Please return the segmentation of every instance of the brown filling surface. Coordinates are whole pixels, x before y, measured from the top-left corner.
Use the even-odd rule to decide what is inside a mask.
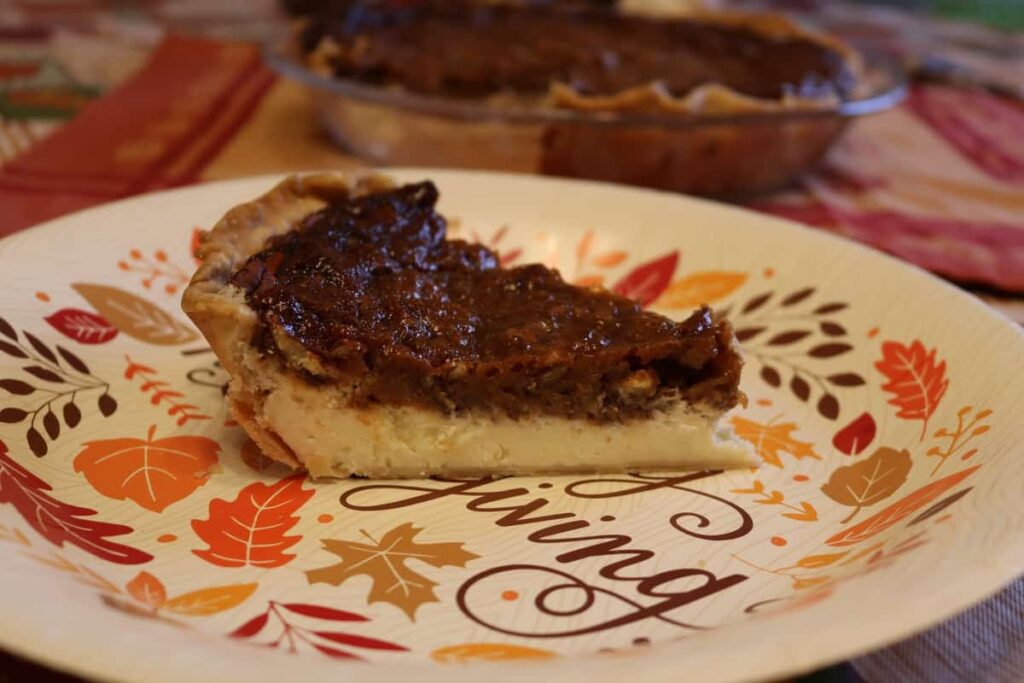
[[[748,96],[774,99],[789,93],[813,96],[823,93],[847,97],[854,84],[853,73],[839,51],[801,36],[783,38],[765,35],[748,28],[694,19],[662,19],[623,14],[599,7],[559,3],[483,6],[463,0],[428,0],[411,2],[338,0],[320,4],[309,13],[301,39],[307,53],[315,49],[324,37],[331,37],[341,50],[330,61],[336,75],[378,85],[399,85],[412,92],[463,97],[480,97],[508,91],[524,94],[544,94],[553,81],[568,84],[585,94],[610,95],[628,88],[660,81],[678,97],[701,85],[716,82]]]
[[[635,302],[606,291],[589,290],[565,283],[557,271],[538,265],[499,269],[495,253],[482,246],[446,238],[446,221],[434,209],[439,194],[433,184],[426,182],[353,198],[336,198],[325,208],[308,216],[295,230],[273,239],[232,278],[262,322],[255,343],[267,352],[289,360],[275,342],[283,334],[317,356],[330,370],[330,379],[306,375],[305,380],[339,382],[355,387],[354,405],[385,403],[425,407],[448,413],[473,409],[517,418],[529,415],[550,415],[607,422],[648,416],[680,398],[726,410],[737,403],[741,360],[731,346],[732,329],[704,308],[681,323],[641,309]]]

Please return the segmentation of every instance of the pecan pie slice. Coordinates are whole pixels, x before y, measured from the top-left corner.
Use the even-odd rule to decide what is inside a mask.
[[[742,363],[729,324],[703,307],[681,323],[641,309],[636,303],[607,291],[573,286],[544,265],[499,268],[497,255],[481,245],[446,239],[446,220],[434,210],[439,193],[430,181],[398,187],[381,175],[291,177],[264,196],[231,210],[206,237],[198,253],[203,262],[184,295],[183,309],[201,329],[231,377],[227,399],[236,418],[268,456],[318,476],[417,477],[431,475],[478,476],[741,466],[754,464],[748,446],[735,440],[721,416],[744,399],[738,387]]]

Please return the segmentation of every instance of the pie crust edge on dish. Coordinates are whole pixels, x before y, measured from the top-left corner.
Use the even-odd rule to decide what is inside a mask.
[[[517,419],[474,414],[448,415],[414,406],[382,405],[359,409],[347,404],[351,391],[336,383],[311,384],[299,376],[296,369],[327,378],[332,373],[318,359],[289,337],[275,333],[275,343],[288,362],[264,355],[250,343],[259,323],[242,290],[229,282],[236,271],[272,237],[289,231],[309,214],[325,206],[332,197],[363,194],[395,187],[388,178],[373,174],[320,174],[289,177],[263,196],[231,209],[203,239],[196,254],[202,263],[183,295],[182,308],[208,340],[230,378],[227,399],[232,414],[266,455],[291,467],[307,469],[313,477],[359,475],[377,478],[401,478],[433,475],[470,476],[737,467],[757,464],[749,445],[737,439],[719,411],[681,403],[671,410],[642,420],[606,424],[544,416]]]

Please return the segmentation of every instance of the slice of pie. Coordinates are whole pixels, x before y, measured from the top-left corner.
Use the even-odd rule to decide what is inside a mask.
[[[430,181],[398,187],[381,175],[291,177],[264,196],[232,209],[205,238],[199,252],[202,264],[185,293],[182,307],[205,335],[231,378],[227,398],[233,414],[266,455],[317,476],[421,477],[430,475],[473,476],[728,467],[755,464],[748,446],[734,439],[721,415],[745,399],[738,387],[742,362],[729,324],[703,307],[681,323],[644,310],[634,302],[604,290],[574,287],[544,265],[500,268],[496,254],[481,245],[446,239],[446,221],[434,210],[439,193]]]

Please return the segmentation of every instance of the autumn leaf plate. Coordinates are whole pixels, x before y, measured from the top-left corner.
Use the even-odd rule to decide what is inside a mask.
[[[0,338],[0,646],[99,679],[132,681],[433,680],[519,680],[535,671],[543,680],[616,681],[641,673],[644,680],[723,681],[776,678],[854,655],[926,628],[996,591],[1024,568],[1024,423],[1023,338],[1020,330],[965,294],[892,259],[822,233],[715,203],[609,185],[481,173],[404,171],[402,180],[435,179],[454,233],[496,247],[506,264],[542,260],[576,282],[604,285],[670,315],[681,316],[706,301],[730,316],[748,358],[742,385],[751,402],[730,419],[763,459],[760,469],[716,473],[522,478],[493,481],[310,482],[266,462],[224,410],[224,372],[178,307],[198,230],[271,186],[271,177],[215,184],[144,196],[83,212],[0,241],[4,291]]]

